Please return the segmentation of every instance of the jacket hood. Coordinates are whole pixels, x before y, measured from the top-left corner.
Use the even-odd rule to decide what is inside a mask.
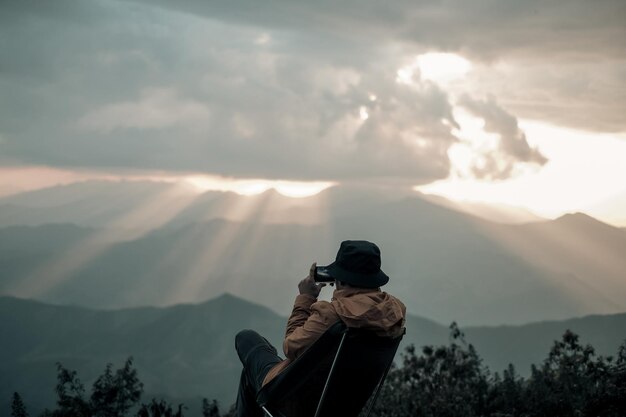
[[[350,287],[343,289],[334,291],[331,303],[339,317],[348,327],[353,327],[362,328],[374,331],[377,335],[394,337],[399,336],[402,332],[405,324],[406,308],[402,302],[395,297],[378,289],[354,288]]]

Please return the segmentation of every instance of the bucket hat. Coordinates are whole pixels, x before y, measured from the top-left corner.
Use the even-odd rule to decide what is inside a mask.
[[[362,240],[347,240],[342,242],[338,251],[335,262],[325,267],[332,278],[338,281],[344,282],[352,286],[368,288],[376,288],[385,284],[389,281],[389,277],[381,270],[381,258],[379,246],[371,242]]]

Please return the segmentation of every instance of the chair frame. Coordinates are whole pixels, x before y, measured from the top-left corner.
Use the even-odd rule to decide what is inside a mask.
[[[346,328],[343,333],[339,346],[335,355],[321,395],[317,407],[314,417],[318,417],[325,399],[328,387],[333,375],[337,361],[342,350],[343,344],[350,329]],[[376,387],[373,398],[371,400],[367,410],[366,417],[369,417],[375,403],[382,387],[393,362],[393,359],[387,367],[382,375],[382,376]],[[264,405],[262,408],[265,413],[266,417],[286,417],[281,414],[274,416]],[[394,358],[397,351],[399,343],[394,350]],[[402,335],[406,334],[406,329],[404,329]]]

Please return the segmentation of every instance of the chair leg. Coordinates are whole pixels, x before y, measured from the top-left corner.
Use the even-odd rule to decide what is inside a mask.
[[[319,417],[321,409],[326,396],[327,390],[335,368],[336,364],[341,352],[344,342],[346,338],[347,332],[344,332],[343,334],[336,353],[327,378],[319,401],[317,407],[314,417]]]
[[[266,414],[266,417],[274,417],[266,407],[262,406],[262,408]]]

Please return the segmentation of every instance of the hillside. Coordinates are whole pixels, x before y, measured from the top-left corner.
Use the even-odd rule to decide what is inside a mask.
[[[81,378],[88,385],[101,373],[107,361],[119,366],[127,356],[133,356],[147,395],[164,394],[174,399],[217,398],[224,404],[233,403],[241,367],[234,349],[234,336],[240,329],[251,328],[266,336],[280,350],[286,319],[266,308],[231,295],[225,294],[206,302],[161,308],[150,307],[108,311],[54,305],[0,296],[0,338],[8,343],[0,344],[0,354],[4,360],[0,366],[0,398],[8,398],[14,390],[21,392],[28,403],[41,408],[54,399],[55,362],[60,361],[67,367],[78,370]],[[583,342],[593,344],[601,354],[615,354],[626,329],[626,314],[607,316],[594,316],[560,322],[535,323],[523,326],[483,327],[468,327],[464,329],[469,342],[475,345],[491,370],[500,370],[512,361],[523,374],[528,372],[530,363],[536,363],[544,359],[552,343],[568,328],[580,334]],[[447,327],[417,316],[409,316],[407,320],[407,334],[401,348],[410,343],[417,345],[448,343]]]
[[[506,225],[495,226],[488,224],[483,229],[485,233],[517,255],[532,262],[535,266],[543,271],[552,272],[549,285],[579,300],[581,305],[588,303],[591,297],[596,300],[595,304],[601,308],[595,312],[624,311],[624,302],[626,295],[626,234],[620,229],[601,222],[583,213],[566,214],[553,221],[540,222],[514,226]]]
[[[168,192],[181,192],[180,188],[165,184],[121,183],[89,183],[59,187],[0,199],[0,213],[7,204],[17,205],[27,215],[32,208],[58,214],[80,212],[86,216],[104,211],[112,215],[97,226],[56,225],[16,226],[0,229],[0,293],[62,304],[77,304],[100,309],[199,302],[223,291],[257,301],[283,315],[288,314],[292,293],[312,262],[327,263],[333,261],[338,243],[346,238],[374,240],[382,248],[383,268],[391,277],[388,291],[403,294],[410,312],[446,323],[455,320],[472,325],[520,324],[543,320],[559,320],[577,316],[626,312],[626,256],[626,232],[581,214],[566,216],[556,220],[513,225],[492,222],[433,203],[419,194],[368,188],[334,187],[310,198],[290,199],[272,190],[250,198],[232,193],[207,192],[189,200],[173,198]],[[125,196],[143,196],[144,203]]]
[[[195,305],[179,305],[164,309],[152,308],[141,308],[113,311],[100,311],[74,307],[63,307],[4,297],[0,299],[0,338],[10,343],[3,343],[0,352],[3,359],[0,371],[2,379],[0,398],[7,398],[13,390],[24,392],[24,399],[43,405],[53,401],[56,372],[54,363],[60,361],[67,367],[79,370],[82,379],[89,384],[103,369],[107,361],[120,365],[127,356],[133,356],[146,392],[152,394],[164,393],[176,398],[205,397],[226,399],[230,402],[239,376],[238,359],[234,351],[234,337],[239,329],[253,327],[274,343],[279,343],[284,333],[284,320],[268,309],[228,295],[223,295],[210,301]]]

